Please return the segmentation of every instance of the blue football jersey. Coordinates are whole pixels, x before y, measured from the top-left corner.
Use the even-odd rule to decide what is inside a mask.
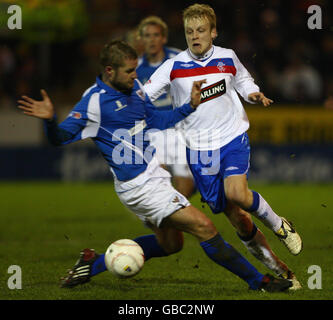
[[[147,59],[147,56],[144,54],[139,60],[138,66],[136,70],[138,78],[142,84],[148,81],[151,76],[158,68],[162,64],[167,60],[177,55],[180,51],[180,50],[173,48],[168,47],[164,47],[164,51],[165,55],[164,60],[157,64],[151,65]],[[170,94],[167,91],[152,103],[158,108],[156,109],[163,111],[168,110],[172,110],[173,108]]]
[[[141,83],[136,80],[130,95],[126,95],[112,88],[103,82],[100,77],[97,77],[95,85],[86,90],[82,98],[76,105],[65,120],[58,125],[55,118],[52,122],[45,120],[47,136],[53,145],[62,145],[88,138],[92,139],[110,166],[119,181],[131,180],[145,170],[155,151],[154,147],[150,145],[148,130],[155,129],[163,130],[173,126],[195,110],[188,104],[174,110],[162,113],[158,111],[144,92]]]

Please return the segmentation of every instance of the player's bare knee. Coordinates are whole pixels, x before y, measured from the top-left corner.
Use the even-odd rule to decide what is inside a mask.
[[[198,223],[196,227],[196,234],[198,238],[204,239],[206,240],[214,236],[215,236],[217,231],[215,226],[211,220],[205,216],[205,218],[202,218]]]
[[[240,188],[238,189],[234,188],[230,188],[230,190],[226,191],[226,196],[227,200],[241,207],[246,207],[248,201],[248,197],[247,190],[242,189]]]

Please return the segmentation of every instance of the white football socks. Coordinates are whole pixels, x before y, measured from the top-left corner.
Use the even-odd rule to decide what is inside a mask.
[[[282,225],[282,221],[281,217],[277,215],[263,197],[259,194],[259,205],[257,210],[256,211],[252,211],[251,214],[258,218],[259,220],[263,222],[265,226],[266,226],[275,232],[279,230],[280,229]]]
[[[268,268],[278,275],[285,273],[288,268],[283,262],[278,259],[278,258],[270,248],[262,232],[258,229],[256,234],[253,239],[247,241],[241,240],[244,245],[253,256],[260,261]]]

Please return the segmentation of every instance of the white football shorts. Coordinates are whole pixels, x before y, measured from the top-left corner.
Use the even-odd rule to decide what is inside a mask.
[[[142,221],[147,225],[152,224],[155,226],[159,227],[163,219],[180,209],[190,205],[189,201],[172,186],[170,177],[152,177],[143,184],[124,192],[117,193],[120,201]],[[165,170],[159,166],[158,171]]]
[[[173,128],[172,128],[161,131],[158,131],[149,135],[151,144],[155,147],[156,151],[156,157],[160,163],[166,165],[171,172],[173,176],[186,177],[193,178],[192,174],[187,163],[186,154],[186,146],[182,133]]]

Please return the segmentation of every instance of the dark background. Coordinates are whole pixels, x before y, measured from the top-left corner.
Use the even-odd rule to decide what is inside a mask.
[[[84,89],[93,82],[98,71],[98,53],[104,43],[115,38],[129,39],[129,32],[137,26],[141,19],[148,15],[159,15],[169,25],[169,40],[168,45],[182,49],[186,49],[182,19],[182,10],[194,1],[112,0],[81,1],[77,0],[57,1],[16,1],[22,6],[23,15],[22,30],[10,30],[6,28],[4,18],[11,16],[5,11],[12,2],[1,1],[2,20],[0,38],[0,108],[13,108],[17,97],[24,94],[37,96],[41,87],[45,88],[61,103],[72,103],[77,100]],[[243,63],[253,76],[263,92],[277,103],[323,104],[327,97],[333,95],[332,56],[333,58],[332,1],[308,1],[304,0],[276,1],[219,0],[207,2],[214,8],[217,18],[218,37],[214,44],[234,49]],[[307,12],[308,6],[315,4],[322,8],[322,30],[310,30],[307,24],[308,18],[312,15]],[[60,29],[61,19],[69,18],[61,13],[56,23],[49,23],[49,16],[61,4],[75,22]],[[49,5],[49,12],[45,13],[46,18],[39,21],[33,17],[45,7]],[[73,8],[74,4],[81,10],[78,14]],[[45,32],[51,29],[56,35]],[[29,34],[26,30],[30,28],[34,31]],[[29,14],[25,13],[30,6]]]

